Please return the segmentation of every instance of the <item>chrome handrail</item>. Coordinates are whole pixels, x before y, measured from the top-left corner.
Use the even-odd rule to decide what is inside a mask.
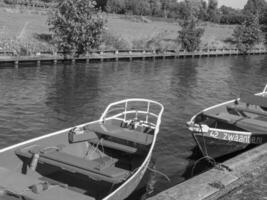
[[[144,122],[148,122],[148,117],[149,115],[154,117],[158,119],[157,120],[156,124],[152,123],[150,124],[153,124],[157,130],[158,131],[160,123],[161,123],[161,117],[164,110],[164,106],[160,103],[152,100],[139,98],[134,98],[130,99],[127,99],[119,101],[109,104],[105,110],[102,114],[99,120],[103,122],[105,120],[115,118],[120,119],[124,121],[126,120],[126,115],[132,113],[143,114],[147,115],[146,117],[146,121]],[[146,103],[146,110],[133,110],[130,108],[128,108],[129,102],[142,102]],[[114,110],[115,109],[110,109],[113,107],[120,104],[124,104],[124,111],[116,114],[112,116],[106,117],[108,113]],[[154,113],[150,110],[151,108],[151,104],[154,104],[160,107],[159,113]],[[122,118],[117,118],[120,116],[125,116]]]

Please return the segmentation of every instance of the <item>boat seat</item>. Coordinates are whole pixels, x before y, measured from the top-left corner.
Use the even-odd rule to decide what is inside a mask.
[[[38,185],[46,182],[36,178],[22,174],[19,173],[15,171],[10,171],[10,170],[3,167],[0,167],[0,180],[2,180],[0,184],[0,199],[13,199],[28,199],[40,200],[63,199],[68,199],[91,200],[95,200],[95,198],[75,192],[66,188],[61,187],[57,185],[53,185],[51,188],[48,184],[48,188],[38,193],[31,191],[33,190],[29,189],[35,185]],[[4,193],[7,192],[7,194]]]
[[[233,110],[239,113],[244,116],[245,115],[244,112],[249,112],[247,113],[255,114],[267,117],[267,112],[265,112],[252,108],[245,107],[241,105],[232,105],[230,106],[231,105],[227,106],[227,109]]]
[[[224,113],[225,112],[217,114],[204,113],[208,116],[213,118],[218,119],[225,121],[230,124],[233,124],[240,128],[244,129],[244,130],[257,133],[257,132],[262,133],[262,132],[266,132],[267,128],[267,125],[265,120],[261,120],[249,118],[244,117],[230,114],[228,113]]]
[[[247,103],[247,104],[256,105],[267,108],[267,98],[262,96],[255,95],[249,94],[241,94],[240,99],[240,101]]]
[[[76,128],[76,127],[72,129],[68,132],[68,138],[70,143],[77,143],[90,140],[92,139],[96,139],[99,137],[94,132],[87,130],[83,130],[82,133],[78,133],[77,135]]]
[[[115,166],[116,159],[109,157],[98,158],[93,160],[87,160],[83,158],[73,155],[67,153],[63,151],[53,150],[55,151],[39,152],[39,158],[38,162],[61,168],[67,171],[74,173],[78,173],[89,176],[94,179],[114,183],[119,183],[126,179],[129,175],[129,171],[124,169],[119,168]],[[38,145],[34,145],[34,146],[16,150],[16,154],[20,156],[26,157],[32,160],[33,154],[36,150],[32,151],[33,148],[38,149]]]
[[[89,142],[95,144],[99,144],[99,143],[105,147],[106,147],[117,150],[128,153],[133,154],[137,152],[139,150],[135,147],[132,147],[127,145],[116,143],[118,142],[108,141],[110,140],[101,139],[101,141],[98,139],[91,139],[93,140],[89,140]]]
[[[216,114],[212,113],[204,112],[205,115],[212,118],[218,119],[224,121],[226,121],[228,123],[233,124],[238,121],[243,119],[243,117],[242,116],[234,115],[224,112]]]
[[[124,128],[110,124],[106,124],[99,122],[101,123],[97,123],[91,124],[85,127],[86,129],[94,132],[98,134],[106,135],[109,136],[125,140],[140,144],[145,145],[149,145],[152,143],[153,139],[153,135],[148,134],[136,131],[137,130],[127,129],[129,128]]]
[[[41,181],[35,178],[28,176],[24,175],[14,171],[10,171],[9,169],[2,167],[0,167],[0,181],[1,179],[0,187],[6,188],[12,192],[18,193],[22,193],[25,190],[30,189],[28,188],[34,184],[37,184],[41,182]]]

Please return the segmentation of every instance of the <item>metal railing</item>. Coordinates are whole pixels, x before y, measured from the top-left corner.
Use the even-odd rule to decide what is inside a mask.
[[[132,98],[134,99],[127,99],[119,101],[109,104],[105,110],[100,118],[100,121],[104,122],[105,120],[112,119],[116,119],[120,120],[124,122],[127,122],[127,116],[130,115],[135,115],[134,119],[135,118],[143,122],[142,123],[148,124],[153,127],[157,131],[158,131],[160,123],[161,123],[161,117],[164,110],[164,106],[158,102],[152,100],[146,99],[136,98]],[[145,116],[145,120],[140,120],[140,115]],[[156,119],[156,123],[153,122],[155,121],[150,120],[150,116]],[[115,111],[119,111],[114,113],[110,116],[107,115],[110,113]],[[157,108],[152,108],[153,105],[157,106]],[[135,106],[133,107],[130,106]]]

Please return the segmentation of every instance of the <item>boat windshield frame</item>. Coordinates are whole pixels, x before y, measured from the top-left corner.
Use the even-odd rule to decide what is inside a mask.
[[[164,106],[160,103],[149,99],[133,98],[132,99],[128,99],[122,100],[112,103],[110,103],[102,114],[99,120],[103,122],[106,120],[115,119],[122,120],[120,121],[127,122],[127,117],[125,117],[129,114],[136,114],[136,116],[139,114],[146,115],[146,119],[142,122],[153,128],[157,131],[158,131],[161,121],[162,114],[164,110]],[[141,103],[146,106],[146,110],[136,108],[132,108],[128,106],[131,103]],[[156,106],[157,106],[159,110],[158,114],[151,111],[151,105]],[[107,115],[112,112],[117,110],[122,110],[122,112],[119,112],[114,115],[108,116]],[[156,122],[154,123],[148,120],[152,117],[156,118]]]

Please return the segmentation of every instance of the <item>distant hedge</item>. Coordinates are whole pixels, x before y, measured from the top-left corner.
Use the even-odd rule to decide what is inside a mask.
[[[53,0],[3,0],[4,3],[10,5],[19,5],[23,6],[38,7],[47,8],[55,5],[55,1]]]
[[[220,22],[220,24],[241,24],[245,21],[247,17],[243,14],[239,13],[241,14],[235,14],[221,15]]]

